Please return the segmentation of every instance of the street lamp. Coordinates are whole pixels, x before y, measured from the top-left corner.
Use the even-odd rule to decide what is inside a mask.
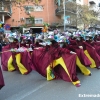
[[[65,0],[63,0],[63,4],[64,10],[64,32],[65,30]]]
[[[64,1],[66,0],[63,0],[63,4],[64,12],[64,17],[63,15],[64,20],[63,25],[64,23],[64,32],[66,28],[65,25],[66,27],[65,18],[66,14],[65,13],[66,9],[65,6],[68,1],[69,3],[69,1],[72,2],[72,0],[68,0],[67,2]]]

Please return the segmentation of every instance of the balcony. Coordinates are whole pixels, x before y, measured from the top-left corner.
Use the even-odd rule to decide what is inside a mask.
[[[3,14],[6,16],[11,17],[11,11],[10,7],[8,8],[0,7],[0,15]]]
[[[11,17],[12,11],[11,4],[11,0],[0,0],[0,17],[2,15],[6,16]]]
[[[77,4],[74,2],[67,1],[65,4],[65,9],[66,14],[76,14]],[[59,5],[55,11],[56,15],[62,15],[64,12],[64,6],[63,8],[64,5],[62,3],[60,6]]]
[[[58,7],[55,11],[56,15],[62,15],[64,13],[64,9],[60,7]],[[74,9],[66,8],[65,10],[66,14],[76,14],[76,10]]]
[[[66,2],[76,2],[76,0],[66,0]],[[55,0],[55,4],[58,4],[59,0]],[[63,1],[64,0],[59,1],[62,3]]]

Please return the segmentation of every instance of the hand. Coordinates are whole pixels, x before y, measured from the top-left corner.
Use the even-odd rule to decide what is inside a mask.
[[[75,52],[71,51],[69,52],[72,54],[77,54]]]
[[[79,46],[80,49],[83,49],[83,46]]]

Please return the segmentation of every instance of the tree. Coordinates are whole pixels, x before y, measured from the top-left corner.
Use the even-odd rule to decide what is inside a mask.
[[[35,17],[31,16],[30,15],[29,19],[32,24],[33,27],[35,24]]]
[[[92,10],[90,10],[89,6],[83,5],[79,5],[77,6],[78,10],[77,8],[77,14],[76,18],[77,20],[77,24],[82,24],[83,22],[84,26],[88,25],[90,25],[95,24],[95,23],[98,19],[98,12],[96,12]],[[86,27],[84,27],[84,28],[85,28]]]
[[[70,16],[70,24],[69,25],[79,26],[83,25],[84,26],[92,24],[92,25],[96,23],[98,20],[98,12],[91,10],[90,11],[90,7],[86,5],[82,5],[78,4],[75,2],[69,2],[71,1],[68,2],[65,4],[66,16]],[[58,9],[61,11],[63,11],[63,3],[62,1],[59,7],[58,5]]]
[[[80,5],[75,3],[69,2],[71,3],[66,4],[66,9],[71,11],[72,12],[77,13],[75,14],[71,14],[71,17],[73,21],[74,23],[76,19],[76,24],[78,25],[82,24],[86,25],[95,24],[97,20],[98,16],[98,12],[96,12],[92,10],[90,10],[90,7],[86,5]],[[73,20],[73,19],[74,19],[75,20]]]

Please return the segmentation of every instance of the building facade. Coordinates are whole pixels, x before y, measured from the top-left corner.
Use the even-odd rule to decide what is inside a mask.
[[[10,18],[12,14],[11,10],[11,6],[9,1],[1,0],[0,1],[0,22],[1,20],[4,24],[5,21],[5,18]]]
[[[12,2],[12,6],[9,4],[11,3],[10,0],[3,2],[1,2],[1,4],[2,6],[0,10],[0,16],[1,14],[0,19],[6,24],[10,24],[12,28],[13,27],[20,27],[22,25],[32,26],[32,23],[30,19],[30,15],[32,18],[33,16],[35,21],[35,25],[33,26],[37,27],[35,26],[39,27],[37,26],[43,26],[43,23],[48,23],[50,24],[58,22],[60,18],[57,15],[56,17],[55,11],[57,6],[54,1],[55,0],[40,0],[40,1],[39,5],[33,4],[35,3],[30,1],[28,2],[29,1],[22,3],[20,3]],[[6,5],[10,7],[10,11],[6,11],[9,9],[5,8]]]
[[[9,25],[13,28],[14,27],[19,27],[23,25],[26,25],[28,27],[33,27],[37,28],[39,27],[43,27],[43,23],[49,23],[52,27],[53,25],[56,26],[56,25],[63,26],[64,24],[64,8],[63,1],[65,0],[44,0],[39,0],[39,5],[37,5],[33,2],[30,1],[32,0],[27,0],[27,2],[22,3],[18,3],[14,2],[17,0],[13,0],[13,3],[12,1],[11,3],[12,0],[1,0],[0,5],[0,19],[6,24],[11,24]],[[77,26],[75,16],[76,18],[77,14],[76,8],[74,8],[73,4],[76,3],[82,5],[88,5],[89,3],[89,1],[87,0],[66,0],[64,1],[66,1],[65,15],[66,21],[66,26],[68,25],[73,26]],[[34,18],[35,22],[35,24],[36,25],[32,26],[32,21],[30,20],[30,16]],[[12,5],[10,4],[12,3]]]

